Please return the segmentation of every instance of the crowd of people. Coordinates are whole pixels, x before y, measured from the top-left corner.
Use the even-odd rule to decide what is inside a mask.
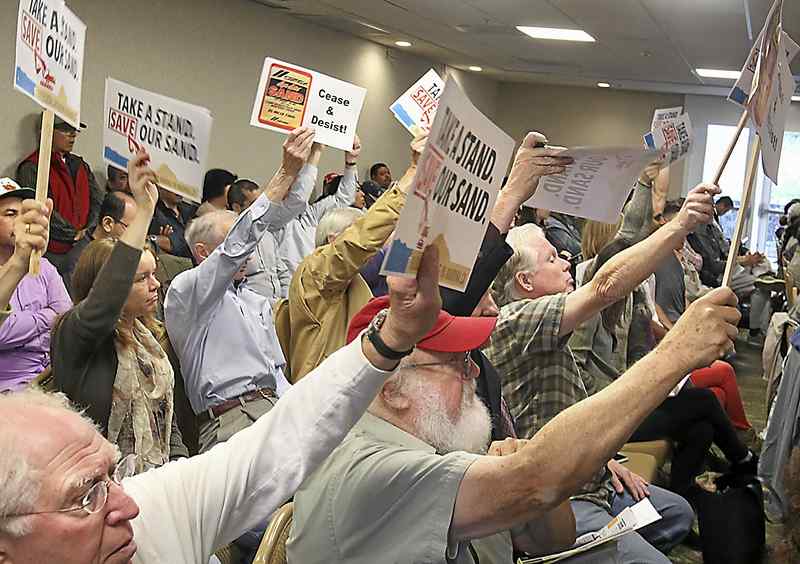
[[[714,444],[729,475],[754,476],[760,459],[748,445],[753,434],[730,362],[743,310],[749,314],[750,339],[762,339],[776,304],[774,279],[786,270],[800,280],[800,202],[788,209],[779,273],[762,254],[741,250],[732,288],[719,287],[729,247],[718,219],[732,208],[715,185],[701,184],[654,215],[652,187],[660,164],[648,166],[634,187],[617,224],[605,224],[525,207],[543,177],[564,172],[573,162],[534,131],[521,140],[506,182],[498,196],[466,291],[440,289],[438,250],[426,248],[416,278],[384,277],[379,271],[428,139],[422,134],[410,143],[408,167],[396,181],[386,163],[375,163],[359,182],[360,138],[342,156],[342,168],[318,180],[322,147],[305,126],[287,134],[273,174],[254,181],[220,168],[207,171],[199,207],[160,186],[144,149],[132,156],[126,171],[108,167],[106,188],[100,188],[89,164],[72,152],[79,130],[56,118],[47,202],[35,200],[38,151],[20,161],[15,179],[0,180],[0,506],[0,562],[210,562],[219,548],[235,542],[245,562],[252,562],[273,512],[293,498],[293,522],[287,545],[288,562],[406,562],[511,563],[517,555],[541,555],[564,549],[646,497],[662,519],[574,562],[663,563],[675,546],[692,538],[698,483]],[[669,440],[675,449],[663,488],[651,483],[614,457],[627,442]],[[33,252],[43,252],[40,275],[27,274]]]

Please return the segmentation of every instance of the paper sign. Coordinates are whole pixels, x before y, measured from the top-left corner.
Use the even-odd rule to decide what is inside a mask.
[[[693,132],[689,115],[685,114],[675,118],[662,121],[658,127],[644,136],[645,144],[649,149],[656,149],[661,151],[661,158],[665,167],[686,157],[693,145]]]
[[[435,70],[431,69],[390,106],[390,110],[398,121],[413,135],[430,131],[439,100],[444,87],[444,82]]]
[[[315,130],[314,141],[346,151],[352,149],[357,124],[366,93],[366,89],[293,64],[266,57],[263,67],[251,117],[251,125],[285,134],[298,127],[306,126]]]
[[[795,89],[795,83],[784,49],[777,49],[777,63],[772,79],[772,83],[766,105],[762,123],[757,124],[756,132],[761,140],[762,167],[765,174],[777,185],[787,112]],[[757,115],[752,115],[755,122]]]
[[[213,119],[207,109],[138,88],[108,77],[105,88],[103,154],[106,163],[118,168],[125,169],[132,154],[141,147],[146,148],[151,157],[151,166],[157,175],[159,186],[196,202],[201,202],[203,181],[206,168]]]
[[[683,106],[678,107],[659,109],[655,109],[651,125],[650,132],[654,131],[660,127],[664,122],[676,119],[683,114]]]
[[[761,41],[763,34],[763,30],[759,35],[751,50],[746,63],[742,69],[741,74],[728,96],[728,100],[733,102],[742,107],[745,107],[750,96],[750,92],[754,77],[759,57]],[[786,54],[787,59],[790,64],[800,51],[800,47],[787,33],[783,32],[781,42]]]
[[[14,87],[34,100],[42,107],[50,110],[76,128],[80,128],[81,89],[86,26],[67,7],[63,0],[20,0],[18,14]]]
[[[565,151],[559,155],[573,157],[574,161],[563,174],[547,176],[540,179],[539,185],[533,197],[523,205],[553,211],[607,223],[616,223],[625,201],[634,183],[646,166],[660,157],[660,151],[652,149],[633,147],[576,147]]]
[[[420,157],[418,168],[405,205],[399,219],[394,238],[385,257],[381,274],[416,276],[423,250],[431,243],[439,248],[440,270],[440,285],[462,291],[466,288],[488,225],[495,201],[513,151],[514,141],[474,107],[455,81],[449,78],[446,83],[425,149]]]

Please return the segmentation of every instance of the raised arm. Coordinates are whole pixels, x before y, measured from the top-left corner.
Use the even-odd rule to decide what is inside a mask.
[[[653,230],[652,226],[653,216],[653,183],[659,172],[660,163],[652,163],[643,171],[633,189],[633,196],[623,209],[623,219],[618,236],[632,243],[636,243],[647,237]]]
[[[713,218],[713,196],[721,191],[717,186],[701,184],[689,192],[683,207],[676,218],[668,223],[644,240],[616,255],[601,268],[589,283],[582,286],[568,296],[559,334],[564,335],[569,334],[578,325],[629,294],[642,282],[651,275],[663,260],[682,244],[688,234],[700,223],[709,223]]]
[[[460,487],[450,531],[452,541],[462,541],[517,527],[538,519],[576,493],[622,446],[647,415],[661,403],[676,384],[693,369],[710,364],[731,350],[738,332],[737,325],[740,315],[736,307],[736,297],[729,288],[721,288],[696,301],[656,348],[605,389],[561,412],[548,423],[520,450],[507,457],[480,457],[469,467]],[[578,444],[581,448],[568,448]]]
[[[399,362],[382,358],[367,340],[358,339],[336,352],[283,395],[274,408],[251,426],[204,454],[164,466],[127,480],[124,488],[138,501],[143,517],[132,522],[137,535],[150,539],[153,551],[175,540],[155,527],[183,530],[208,531],[212,533],[193,537],[193,544],[183,547],[188,561],[207,562],[213,550],[231,541],[259,523],[294,495],[297,488],[328,456],[361,417]],[[388,346],[401,350],[412,348],[435,324],[440,308],[438,293],[438,252],[429,249],[424,255],[417,280],[390,277],[390,309],[380,335]],[[156,552],[139,555],[144,560],[157,560]],[[172,526],[162,519],[173,520]]]
[[[354,203],[355,199],[357,184],[357,166],[362,147],[359,136],[355,135],[352,149],[345,152],[343,175],[337,191],[333,196],[335,202],[337,207],[345,207],[350,206]]]
[[[43,252],[47,249],[49,230],[49,219],[52,211],[53,203],[49,198],[45,204],[32,199],[22,201],[21,212],[14,221],[14,252],[7,262],[0,267],[0,311],[5,311],[9,306],[10,299],[19,283],[28,272],[30,257],[34,249]]]

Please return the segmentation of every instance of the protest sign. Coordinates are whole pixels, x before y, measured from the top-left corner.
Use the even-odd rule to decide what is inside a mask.
[[[17,90],[30,97],[46,110],[50,110],[76,128],[80,128],[81,87],[86,27],[66,5],[63,0],[21,0],[19,4],[17,29],[14,86]]]
[[[462,291],[466,288],[488,225],[495,201],[513,151],[514,141],[474,107],[455,81],[449,78],[445,86],[426,146],[419,160],[419,165],[398,223],[394,237],[383,263],[381,274],[416,276],[423,250],[431,243],[439,248],[440,270],[440,285]]]
[[[347,151],[352,149],[357,124],[366,93],[366,89],[293,64],[266,57],[264,63],[251,116],[251,125],[285,134],[298,127],[306,126],[315,130],[314,141],[329,146]]]
[[[759,58],[763,33],[762,31],[751,49],[746,62],[737,81],[728,96],[728,100],[744,108],[749,100],[754,77]],[[783,46],[787,59],[790,64],[800,51],[800,47],[787,33],[783,32],[781,38],[781,45]]]
[[[390,106],[390,110],[398,121],[413,135],[430,131],[440,97],[444,87],[444,82],[435,70],[431,69]]]
[[[648,148],[661,151],[661,159],[665,167],[686,157],[693,145],[693,132],[689,115],[684,114],[672,119],[661,120],[655,128],[644,136],[645,143]]]
[[[626,198],[636,180],[649,163],[660,159],[660,150],[635,147],[576,147],[562,152],[559,156],[572,157],[574,162],[565,173],[542,177],[535,193],[524,205],[595,220],[607,223],[615,223],[618,219]]]
[[[665,121],[674,120],[683,114],[683,106],[660,109],[655,110],[651,124],[650,131],[654,131],[660,127]]]
[[[157,175],[159,186],[197,202],[201,201],[203,180],[206,167],[213,118],[207,109],[138,88],[111,78],[107,78],[105,90],[103,152],[105,163],[124,170],[131,155],[140,148],[145,148],[151,156],[151,166]]]
[[[778,176],[787,114],[795,88],[795,82],[784,49],[778,49],[777,62],[772,80],[773,84],[766,102],[766,108],[761,124],[757,123],[758,114],[751,114],[753,119],[758,125],[756,131],[762,142],[761,154],[762,166],[765,175],[769,177],[774,184],[778,185]]]

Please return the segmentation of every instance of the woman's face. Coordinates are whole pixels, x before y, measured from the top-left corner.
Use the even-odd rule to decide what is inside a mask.
[[[132,286],[124,307],[124,313],[128,316],[134,318],[140,317],[155,311],[158,301],[158,291],[160,284],[156,278],[156,262],[152,252],[146,251],[142,253],[137,271],[134,277]]]

